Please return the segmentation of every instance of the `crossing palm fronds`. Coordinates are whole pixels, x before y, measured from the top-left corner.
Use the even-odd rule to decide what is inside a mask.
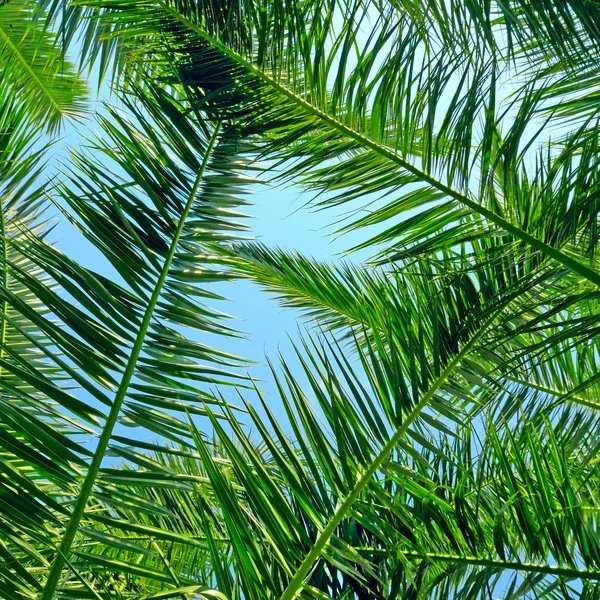
[[[64,49],[82,34],[81,63],[111,76],[119,107],[107,107],[98,138],[88,140],[47,192],[62,215],[104,257],[107,271],[97,272],[51,245],[44,222],[46,191],[37,191],[39,151],[29,141],[42,113],[52,128],[60,118],[40,99],[59,101],[48,85],[17,94],[15,68],[1,85],[11,107],[0,113],[3,209],[0,370],[2,393],[0,528],[15,521],[18,533],[3,539],[0,584],[6,597],[77,598],[479,598],[595,598],[600,579],[597,532],[598,312],[598,182],[597,61],[600,25],[597,3],[588,0],[479,2],[247,1],[91,0],[70,5],[46,0],[37,7],[41,31],[54,30]],[[318,209],[336,207],[352,216],[338,227],[362,236],[355,248],[372,254],[364,263],[323,261],[252,242],[240,243],[240,209],[259,162],[273,182],[300,184]],[[296,342],[295,355],[271,363],[276,396],[268,399],[239,373],[240,361],[197,337],[236,331],[210,304],[221,299],[210,285],[233,277],[249,278],[304,315],[310,330]],[[46,73],[50,49],[28,52],[32,18],[23,22],[21,63]],[[52,74],[52,84],[74,78],[70,67]],[[27,95],[47,108],[15,108]],[[9,1],[0,11],[18,10],[27,5]],[[272,402],[279,402],[288,420],[277,417]]]

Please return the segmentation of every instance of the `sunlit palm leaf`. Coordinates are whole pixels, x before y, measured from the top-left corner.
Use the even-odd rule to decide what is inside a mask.
[[[29,524],[33,534],[40,528],[40,518],[49,523],[52,541],[36,540],[44,547],[42,563],[20,587],[40,590],[49,561],[55,563],[46,592],[52,598],[66,560],[72,569],[65,574],[72,582],[61,584],[62,594],[89,592],[77,572],[81,565],[72,562],[71,546],[82,519],[92,528],[92,520],[83,513],[95,486],[117,419],[130,426],[140,426],[180,441],[189,431],[184,419],[173,417],[170,411],[204,413],[203,402],[212,402],[205,383],[228,382],[237,375],[229,368],[239,364],[236,358],[184,337],[182,329],[233,333],[219,313],[203,307],[199,300],[219,298],[205,289],[206,283],[226,279],[221,260],[203,250],[203,243],[232,237],[243,227],[234,221],[240,193],[251,180],[238,174],[245,168],[242,145],[223,128],[188,119],[184,114],[185,98],[179,100],[157,89],[152,95],[141,93],[127,105],[134,121],[114,110],[103,126],[110,143],[98,143],[93,150],[106,154],[100,163],[96,157],[80,155],[70,184],[62,186],[62,209],[69,208],[69,217],[108,258],[120,276],[111,279],[83,267],[54,248],[32,229],[20,231],[17,239],[6,238],[5,271],[17,284],[2,286],[5,321],[34,342],[36,351],[19,353],[11,329],[3,341],[2,374],[7,389],[14,378],[29,385],[34,410],[36,393],[49,397],[37,410],[26,411],[27,422],[7,431],[16,439],[26,436],[19,447],[40,470],[48,461],[42,480],[31,479],[22,503],[3,504],[2,518]],[[36,156],[27,163],[8,161],[6,208],[36,218],[35,208],[42,191],[33,194],[28,206],[23,190],[37,179],[33,171],[22,189],[15,187]],[[27,131],[19,128],[11,139],[11,118],[24,117],[9,104],[6,114],[7,159],[27,141]],[[61,518],[71,515],[71,527],[49,514],[33,515],[28,503],[44,499]],[[71,416],[76,429],[93,434],[89,450],[59,424],[69,425]],[[173,583],[163,563],[157,573],[148,570],[148,582]],[[74,500],[74,507],[56,504],[57,495]],[[15,582],[24,573],[17,571],[13,591],[27,595]],[[23,326],[11,316],[16,313],[32,324]],[[9,422],[10,405],[2,409],[5,423]],[[58,422],[44,425],[54,411]],[[92,467],[81,457],[93,453]],[[49,457],[32,457],[35,449]],[[109,483],[111,474],[103,472],[102,479]],[[107,161],[112,161],[113,171],[106,171]],[[62,550],[54,551],[62,536]]]
[[[376,345],[378,336],[392,336],[397,343],[424,346],[423,337],[411,339],[410,328],[401,320],[407,305],[421,296],[444,297],[444,306],[437,306],[438,317],[446,310],[454,314],[455,322],[448,316],[438,336],[450,346],[467,318],[470,303],[492,299],[504,293],[533,267],[510,248],[492,247],[464,256],[448,256],[434,264],[437,271],[443,265],[444,271],[438,273],[423,265],[396,263],[393,268],[344,265],[330,265],[280,250],[270,250],[261,244],[251,243],[218,250],[236,259],[234,268],[274,293],[283,305],[303,310],[313,323],[326,330],[339,332],[340,339],[355,338]],[[479,377],[496,387],[516,384],[547,393],[548,406],[568,400],[590,407],[600,408],[596,400],[599,380],[596,367],[592,358],[598,324],[596,292],[592,289],[580,288],[576,279],[571,279],[562,272],[547,271],[532,288],[522,295],[512,310],[506,312],[504,325],[497,331],[498,348],[488,347],[476,361],[481,365]],[[418,272],[440,280],[436,291],[425,292],[410,275]],[[422,349],[432,364],[440,358],[438,348]],[[464,296],[453,298],[449,290],[462,287]],[[549,286],[553,293],[544,295]]]
[[[36,114],[47,130],[54,132],[59,128],[64,117],[82,121],[87,112],[88,89],[85,81],[80,78],[74,66],[66,60],[60,48],[56,44],[55,36],[45,29],[43,16],[35,20],[33,3],[23,0],[13,0],[0,7],[0,68],[3,78],[18,91],[21,101],[30,104],[31,113]]]

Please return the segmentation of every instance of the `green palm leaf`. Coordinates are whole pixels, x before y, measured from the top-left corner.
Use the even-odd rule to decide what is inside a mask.
[[[7,595],[30,597],[34,589],[53,597],[65,564],[71,565],[61,586],[67,596],[71,590],[83,589],[78,562],[73,563],[71,548],[81,522],[94,526],[84,511],[100,479],[111,482],[109,471],[99,473],[117,420],[181,441],[189,434],[187,425],[171,412],[205,413],[203,402],[214,402],[202,385],[239,379],[231,369],[240,363],[238,359],[183,336],[181,328],[233,333],[220,314],[203,307],[198,299],[219,297],[203,288],[208,282],[226,280],[221,261],[203,250],[202,244],[232,237],[243,227],[234,221],[241,199],[237,196],[251,180],[238,174],[245,166],[242,145],[222,127],[189,119],[184,113],[185,96],[178,99],[157,89],[152,95],[140,92],[128,105],[135,122],[114,111],[103,126],[112,144],[96,144],[95,151],[107,154],[102,161],[81,154],[70,184],[61,187],[62,209],[112,262],[120,277],[117,282],[81,266],[45,241],[37,221],[44,190],[25,196],[27,186],[34,186],[39,172],[31,170],[38,158],[13,160],[27,148],[26,107],[16,112],[13,104],[6,104],[4,144],[6,199],[3,266],[5,283],[0,290],[3,304],[2,383],[9,400],[3,404],[3,446],[20,459],[11,466],[12,478],[23,468],[21,499],[0,504],[3,523],[12,522],[27,533],[22,542],[11,533],[7,538],[21,550],[6,564],[15,563],[14,571],[6,570]],[[149,582],[174,584],[164,563],[146,575]],[[76,442],[80,431],[92,436],[91,449]],[[26,577],[27,561],[19,557],[28,552],[36,567]],[[107,157],[115,166],[114,174],[106,170]],[[46,582],[44,575],[52,560],[54,565]],[[84,554],[84,564],[98,560]],[[135,569],[120,565],[130,576]],[[36,541],[27,551],[27,539]],[[35,502],[46,503],[33,511]],[[59,504],[58,498],[74,505]]]
[[[65,60],[62,52],[56,44],[55,37],[46,28],[43,17],[34,20],[34,9],[31,3],[19,0],[13,0],[0,8],[0,67],[2,74],[18,90],[21,101],[29,103],[39,119],[50,132],[57,131],[64,117],[81,120],[86,116],[88,93],[86,83],[79,77],[74,66]]]
[[[399,444],[341,522],[319,560],[303,584],[303,594],[319,597],[360,597],[361,593],[388,598],[395,590],[418,598],[483,597],[501,587],[500,572],[514,584],[515,597],[530,597],[558,586],[578,585],[592,594],[600,575],[595,527],[597,466],[589,461],[598,446],[593,434],[596,418],[582,422],[573,411],[565,410],[555,425],[546,420],[539,429],[525,422],[499,432],[491,420],[484,419],[479,435],[472,434],[468,420],[452,434],[417,435],[418,429],[410,430],[411,443]],[[263,413],[248,405],[252,421],[252,435],[231,416],[233,434],[212,421],[221,442],[207,441],[196,431],[197,452],[174,448],[165,453],[160,445],[154,458],[176,473],[187,473],[194,489],[147,489],[146,497],[158,506],[168,506],[172,515],[147,517],[153,523],[174,519],[181,531],[181,546],[171,552],[185,564],[199,553],[208,552],[198,563],[197,578],[225,592],[229,598],[280,596],[285,583],[295,571],[299,555],[313,545],[316,537],[361,472],[361,460],[369,461],[379,442],[376,428],[367,418],[385,414],[382,388],[369,387],[365,394],[373,403],[371,413],[361,404],[359,371],[348,375],[343,384],[320,348],[307,348],[305,369],[320,410],[315,410],[307,396],[307,388],[284,366],[280,389],[295,434],[287,436],[263,399]],[[388,358],[379,354],[380,367]]]
[[[439,312],[452,310],[455,322],[448,315],[438,336],[451,346],[467,316],[469,303],[479,296],[482,302],[501,295],[517,283],[516,271],[532,267],[507,248],[496,248],[497,264],[489,270],[493,249],[463,258],[449,255],[444,258],[445,273],[436,276],[441,280],[436,291],[426,291],[411,274],[420,273],[435,277],[434,271],[421,265],[418,272],[414,265],[370,268],[348,264],[330,265],[280,250],[271,250],[258,243],[235,244],[231,249],[216,248],[236,261],[233,268],[273,292],[282,305],[303,310],[309,321],[325,330],[339,332],[339,339],[351,339],[350,348],[354,347],[354,339],[373,346],[391,336],[396,343],[424,346],[422,337],[411,339],[411,326],[401,321],[405,306],[419,297],[446,296],[446,306],[437,308]],[[516,384],[547,395],[548,407],[568,400],[597,410],[597,370],[591,355],[597,325],[595,292],[571,294],[578,284],[560,271],[548,271],[520,298],[512,312],[506,312],[504,325],[497,334],[498,350],[488,348],[475,362],[485,366],[478,376],[494,387],[493,402],[498,403],[497,389],[505,389],[508,404],[513,394],[506,388]],[[433,364],[445,350],[433,348],[423,350]],[[464,297],[453,298],[448,292],[454,286],[462,286]],[[554,292],[544,300],[544,292],[550,285]],[[507,406],[503,403],[497,408],[506,414]],[[536,401],[534,412],[540,409],[538,393]],[[581,380],[581,373],[586,373],[587,382]],[[408,377],[408,364],[404,371]]]
[[[27,271],[31,280],[52,290],[55,285],[21,248],[32,234],[43,240],[52,229],[44,217],[47,189],[39,184],[44,159],[51,147],[40,142],[42,132],[7,80],[3,79],[0,85],[0,96],[3,100],[0,110],[0,191],[2,202],[0,213],[1,243],[0,377],[2,425],[0,432],[1,509],[0,514],[3,566],[0,572],[0,586],[7,597],[30,598],[33,590],[39,592],[41,588],[34,572],[47,568],[50,549],[57,543],[67,513],[63,503],[73,499],[77,477],[89,452],[82,443],[94,432],[87,423],[96,421],[95,411],[70,398],[65,373],[48,357],[53,340],[39,329],[32,313],[50,319],[49,309],[21,281],[17,272]],[[53,401],[53,397],[63,398],[71,413],[62,412]]]
[[[312,25],[297,54],[292,51],[296,33],[304,23],[297,14],[287,14],[285,26],[281,26],[276,2],[262,20],[257,17],[239,24],[239,39],[255,39],[265,50],[256,56],[253,50],[229,39],[229,29],[216,33],[203,27],[203,7],[178,8],[166,2],[133,4],[126,8],[106,1],[93,5],[114,11],[113,19],[120,32],[134,40],[148,40],[148,52],[157,55],[163,50],[158,36],[168,22],[171,48],[178,48],[180,72],[177,76],[197,86],[200,105],[209,107],[216,117],[234,120],[241,130],[261,135],[265,153],[289,162],[286,178],[298,178],[313,190],[328,191],[343,188],[340,198],[394,193],[408,185],[415,189],[398,198],[391,211],[389,205],[372,218],[386,219],[411,209],[420,209],[420,220],[403,224],[411,231],[413,240],[427,238],[453,225],[462,240],[477,237],[473,229],[483,220],[488,231],[505,232],[596,284],[600,279],[586,259],[560,249],[564,242],[542,239],[537,228],[519,224],[512,214],[518,198],[529,196],[518,179],[519,151],[525,126],[541,100],[533,86],[522,91],[515,106],[516,116],[499,149],[489,145],[498,127],[495,102],[495,70],[500,68],[489,56],[460,64],[465,73],[475,70],[471,87],[476,98],[470,101],[468,94],[452,103],[447,117],[453,125],[452,137],[465,130],[452,111],[469,110],[461,115],[471,123],[481,114],[487,134],[479,141],[457,138],[441,144],[442,155],[457,156],[450,148],[475,147],[461,171],[468,172],[482,159],[480,176],[483,185],[478,195],[468,190],[466,177],[457,178],[458,166],[454,163],[436,165],[433,137],[413,150],[405,148],[408,139],[419,139],[422,111],[407,107],[405,128],[399,127],[397,111],[381,124],[375,124],[370,117],[376,112],[388,116],[392,101],[399,105],[417,89],[425,89],[423,107],[438,105],[440,91],[452,83],[454,50],[425,56],[436,65],[425,85],[413,80],[408,87],[377,95],[393,73],[399,57],[390,53],[411,48],[407,60],[414,59],[423,31],[408,29],[407,38],[399,36],[391,48],[381,42],[398,30],[404,31],[403,19],[410,18],[389,8],[378,20],[371,41],[377,47],[367,56],[358,55],[358,65],[350,72],[341,66],[335,77],[350,81],[349,96],[337,96],[327,90],[327,69],[333,69],[343,51],[353,46],[364,9],[360,5],[349,3],[339,9],[347,24],[338,32],[332,22],[331,11],[318,2],[306,9]],[[373,104],[367,112],[368,103],[359,93],[375,56],[384,61],[382,71],[369,89]],[[328,56],[320,45],[329,34],[336,40]],[[503,169],[511,177],[501,176],[501,190],[494,185],[495,173]],[[279,37],[269,38],[271,29],[278,26]],[[312,60],[314,56],[322,56],[326,67]],[[444,246],[451,246],[457,236],[449,236]],[[476,72],[490,62],[492,71]],[[535,141],[535,135],[527,141],[527,148]],[[448,176],[441,178],[446,165]],[[434,113],[422,117],[433,120]],[[154,37],[147,32],[154,26]],[[139,25],[143,13],[143,30]]]

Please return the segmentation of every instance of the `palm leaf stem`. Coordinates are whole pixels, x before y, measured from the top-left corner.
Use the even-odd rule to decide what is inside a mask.
[[[413,408],[379,452],[365,471],[359,476],[356,483],[343,502],[339,504],[334,514],[321,532],[279,600],[294,600],[302,590],[304,580],[319,557],[341,522],[382,464],[397,446],[409,427],[429,404],[440,387],[444,384],[446,380],[467,355],[493,322],[504,307],[500,306],[482,326],[465,344],[461,351],[455,355],[422,398]]]
[[[560,250],[549,245],[480,204],[473,199],[451,188],[404,159],[388,148],[355,131],[298,96],[233,50],[206,32],[163,2],[157,3],[170,15],[188,27],[204,40],[215,47],[278,92],[308,112],[363,146],[381,155],[426,183],[462,204],[514,236],[573,271],[600,287],[600,273],[583,264]]]
[[[553,565],[530,563],[524,563],[517,561],[507,561],[474,557],[431,553],[412,552],[402,550],[397,553],[403,558],[428,560],[432,562],[445,562],[464,565],[469,565],[512,570],[530,573],[535,573],[596,581],[600,581],[600,571],[593,571]],[[372,548],[356,548],[358,552],[365,555],[389,557],[391,553],[387,550]]]
[[[508,374],[503,374],[503,377],[513,382],[533,390],[539,391],[549,395],[557,397],[562,402],[567,400],[595,410],[600,410],[600,402],[584,398],[570,392],[562,392],[536,383],[532,381],[521,379]]]
[[[195,199],[220,129],[220,124],[217,124],[211,137],[200,167],[170,245],[166,258],[150,299],[120,383],[85,479],[61,542],[59,551],[55,558],[43,591],[40,600],[52,600],[62,572],[80,523],[83,517],[86,506],[94,486],[105,454],[137,364],[149,326],[173,260],[184,226]]]

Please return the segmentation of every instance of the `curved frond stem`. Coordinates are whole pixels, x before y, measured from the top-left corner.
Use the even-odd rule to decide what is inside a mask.
[[[600,287],[600,273],[578,261],[564,252],[547,244],[469,197],[453,189],[403,158],[393,151],[352,129],[300,97],[247,60],[162,1],[157,4],[171,16],[182,23],[196,34],[265,83],[307,112],[354,141],[377,153],[449,197],[457,201],[519,239]]]
[[[540,573],[546,575],[557,576],[594,581],[600,581],[600,571],[586,570],[546,564],[525,563],[514,561],[507,561],[466,556],[451,555],[432,553],[423,553],[407,551],[401,551],[401,556],[410,559],[417,559],[428,560],[432,562],[443,562],[464,565],[468,565],[518,571],[525,573]],[[389,551],[373,548],[357,548],[358,553],[374,556],[382,556],[386,557],[390,555]]]
[[[71,548],[94,486],[113,431],[130,385],[152,318],[173,261],[182,232],[200,186],[220,129],[220,123],[215,126],[200,167],[181,215],[162,268],[145,312],[122,377],[92,460],[61,542],[59,552],[55,558],[43,591],[40,600],[52,600],[65,564],[65,556],[69,556]]]

